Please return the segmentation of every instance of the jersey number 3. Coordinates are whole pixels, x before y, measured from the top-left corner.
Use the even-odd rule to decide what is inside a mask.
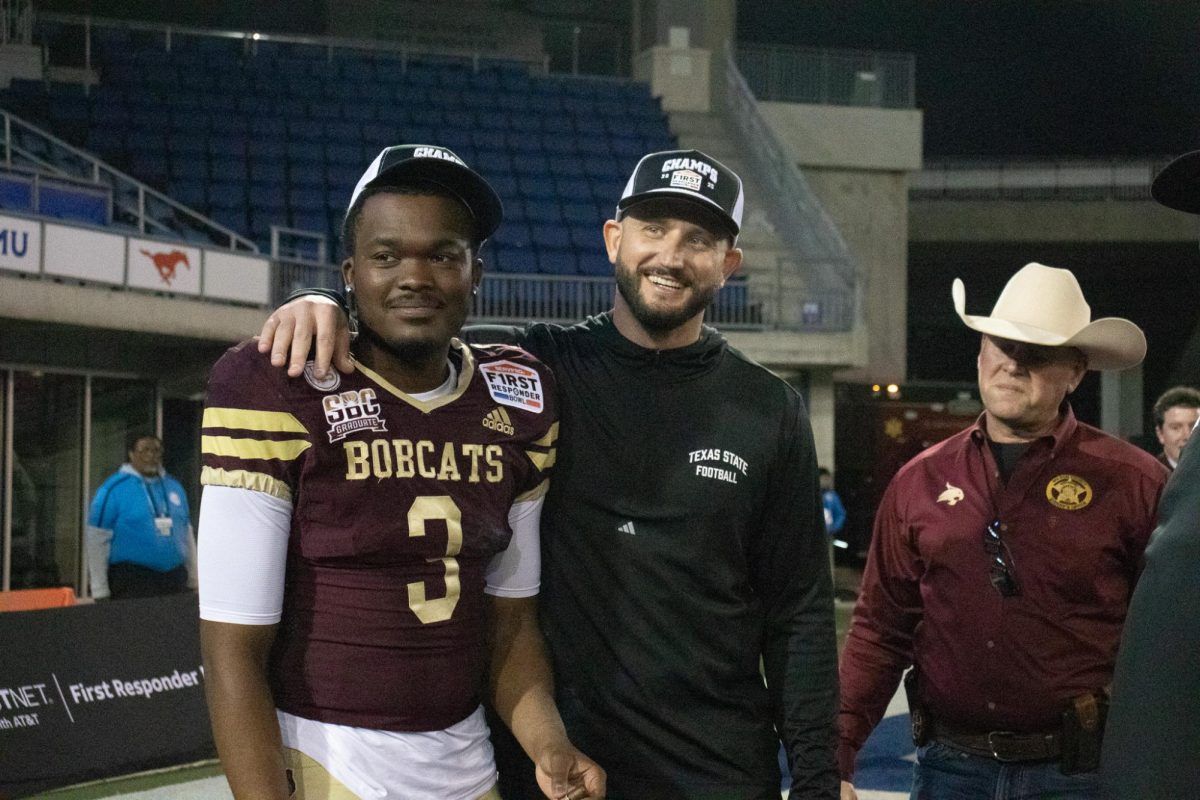
[[[408,600],[411,611],[425,624],[444,621],[451,618],[460,597],[459,565],[455,557],[461,550],[463,537],[461,511],[450,496],[419,496],[414,501],[407,514],[409,537],[421,537],[425,535],[427,521],[440,520],[445,523],[448,536],[446,557],[429,561],[442,561],[444,565],[446,594],[443,598],[427,599],[424,581],[407,583]]]

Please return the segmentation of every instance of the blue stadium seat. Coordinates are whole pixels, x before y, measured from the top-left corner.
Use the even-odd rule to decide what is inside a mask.
[[[531,247],[532,241],[528,227],[524,222],[509,221],[506,216],[506,220],[494,235],[494,241],[499,245],[521,248]]]
[[[593,248],[583,250],[578,254],[579,274],[583,275],[608,277],[612,275],[614,267],[608,260],[606,255]]]
[[[564,213],[566,213],[566,208],[573,203],[591,203],[591,193],[590,186],[585,178],[561,175],[557,175],[554,180],[558,196],[564,201]],[[567,220],[572,218],[568,215]]]
[[[237,157],[244,160],[246,152],[246,141],[244,136],[236,134],[220,135],[215,134],[209,138],[207,148],[210,158],[220,157],[225,158]]]
[[[298,141],[290,141],[285,148],[289,162],[293,165],[299,163],[308,164],[324,162],[324,149],[322,144],[318,142]]]
[[[286,123],[283,118],[271,115],[258,114],[251,118],[249,124],[249,133],[252,139],[262,139],[281,140],[286,136]]]
[[[165,98],[164,103],[171,108],[173,114],[176,112],[198,112],[203,111],[201,95],[183,92],[171,93]],[[130,102],[140,102],[141,98],[135,100],[131,98]]]
[[[246,119],[239,115],[219,115],[211,117],[210,130],[215,134],[234,136],[244,139],[249,130],[249,125]]]
[[[184,205],[193,208],[204,208],[207,204],[207,194],[204,180],[180,179],[172,179],[168,186],[168,193],[171,198]]]
[[[568,227],[569,237],[573,247],[582,252],[595,249],[603,246],[602,231],[602,221],[596,221],[590,224],[573,224]]]
[[[531,154],[540,156],[544,153],[540,136],[535,133],[515,131],[510,131],[504,134],[507,149],[515,155]]]
[[[340,196],[340,203],[344,204],[348,199],[350,193],[353,189],[369,162],[359,160],[355,165],[339,165],[331,164],[327,169],[327,182],[330,192],[337,192]]]
[[[281,182],[254,182],[249,183],[249,204],[252,209],[260,209],[279,213],[285,207],[286,192],[285,185]]]
[[[615,161],[610,156],[604,155],[602,156],[588,156],[584,158],[584,172],[590,178],[606,179],[621,175],[622,171],[616,167]]]
[[[220,182],[213,181],[209,186],[209,204],[215,208],[224,208],[228,209],[245,208],[246,204],[246,186],[244,182],[233,181],[228,179]]]
[[[307,162],[292,160],[289,165],[289,185],[294,188],[303,187],[316,189],[323,192],[325,185],[325,165],[320,162]]]
[[[244,155],[215,155],[209,159],[209,168],[214,180],[227,180],[243,182],[247,181],[248,171],[247,163]]]
[[[396,140],[397,132],[397,127],[382,123],[369,123],[362,125],[362,139],[365,144],[369,144],[381,149],[386,146],[401,143]]]
[[[547,158],[551,174],[557,177],[575,177],[582,178],[585,174],[582,159],[575,155],[552,155]]]
[[[165,184],[168,174],[168,163],[165,149],[161,151],[133,151],[130,166],[130,170],[134,177],[154,186],[161,186]]]
[[[492,264],[485,264],[485,269],[493,265],[496,272],[517,274],[526,273],[532,273],[536,271],[536,253],[531,247],[523,246],[502,245],[498,243],[494,249]]]
[[[577,264],[575,252],[570,249],[538,249],[538,273],[561,275],[574,275],[577,271]]]
[[[372,83],[376,81],[376,72],[373,64],[363,59],[353,55],[347,55],[335,63],[338,73],[345,81],[355,83]]]
[[[359,145],[362,140],[362,130],[359,124],[339,119],[335,121],[329,121],[324,124],[324,140],[329,143]]]
[[[226,115],[231,116],[237,111],[237,99],[235,96],[215,93],[208,93],[210,94],[200,95],[201,101],[201,107],[213,115],[214,119],[218,116]]]
[[[525,209],[525,216],[532,225],[552,224],[562,224],[562,215],[556,200],[536,200],[528,199],[524,201]]]
[[[590,229],[594,230],[599,228],[605,218],[597,215],[595,205],[590,200],[590,194],[586,194],[589,200],[585,202],[563,202],[562,207],[562,215],[565,220],[573,225],[586,226]],[[586,184],[582,187],[586,192]]]
[[[324,190],[303,187],[290,189],[287,199],[289,207],[294,211],[318,212],[325,213],[326,206]]]
[[[208,177],[208,164],[207,159],[195,157],[189,154],[178,151],[174,146],[174,141],[172,141],[172,149],[170,175],[173,179],[203,183]]]
[[[311,232],[328,234],[329,221],[325,211],[308,211],[293,209],[290,214],[291,227]]]
[[[576,151],[576,143],[573,133],[568,133],[555,132],[553,133],[546,133],[539,137],[539,143],[542,150],[549,156],[563,154],[573,155]]]
[[[362,154],[362,145],[356,140],[352,143],[344,143],[338,140],[334,140],[325,145],[326,161],[331,168],[335,165],[360,165]],[[365,168],[365,164],[360,166]]]
[[[321,142],[324,138],[324,126],[322,122],[305,117],[294,117],[287,120],[287,129],[289,142]]]
[[[558,193],[557,188],[552,178],[546,175],[520,175],[518,179],[518,186],[521,193],[526,199],[544,200],[548,199],[556,200]],[[556,219],[559,215],[555,213]]]
[[[561,249],[567,249],[571,247],[569,235],[564,227],[560,224],[555,225],[534,224],[530,226],[534,243],[540,248]]]
[[[33,193],[33,182],[32,177],[14,173],[0,172],[0,209],[30,213],[34,212]]]
[[[39,185],[37,206],[40,214],[56,218],[72,220],[98,225],[108,225],[111,221],[109,197],[107,193],[99,190],[91,190],[74,184],[49,180],[42,180]]]
[[[327,125],[331,122],[342,121],[342,115],[340,97],[340,92],[334,90],[331,94],[321,98],[314,98],[309,104],[309,112],[312,118],[324,121]]]
[[[169,141],[170,150],[174,158],[186,158],[194,160],[202,160],[206,158],[208,138],[204,133],[186,132],[172,132]]]
[[[124,128],[130,115],[129,110],[123,103],[112,103],[94,104],[90,110],[90,121],[93,126],[113,127]]]
[[[518,174],[535,175],[549,175],[551,172],[549,165],[545,156],[538,154],[522,153],[514,155],[512,161],[513,167],[513,171]]]
[[[473,131],[471,135],[472,142],[478,150],[505,150],[505,138],[502,132],[495,130],[482,129]]]

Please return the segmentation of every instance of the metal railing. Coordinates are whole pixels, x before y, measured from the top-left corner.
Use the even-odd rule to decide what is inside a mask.
[[[43,193],[44,189],[55,190],[64,190],[71,193],[94,197],[104,204],[104,220],[83,220],[90,223],[112,224],[112,195],[109,189],[90,182],[61,177],[51,178],[41,172],[24,169],[18,165],[9,167],[0,167],[0,183],[14,183],[27,186],[29,190],[29,207],[15,209],[27,213],[51,216],[56,215],[43,206]]]
[[[1097,161],[1093,160],[1033,161],[958,161],[928,162],[921,171],[910,176],[909,199],[1055,200],[1149,200],[1151,180],[1171,159],[1163,157],[1152,159]]]
[[[258,253],[259,249],[256,244],[227,227],[192,210],[101,160],[1,108],[3,165],[22,167],[63,177],[92,183],[110,190],[113,200],[113,219],[142,233],[171,237]]]
[[[731,51],[727,48],[724,92],[718,92],[725,116],[741,136],[744,152],[755,175],[771,201],[763,204],[779,238],[792,253],[778,262],[776,276],[776,297],[764,307],[772,310],[771,318],[764,320],[768,327],[789,330],[850,330],[857,320],[856,301],[862,283],[858,269],[838,229],[808,185],[802,173],[785,152],[759,111],[756,99],[738,69]],[[805,317],[802,310],[812,296],[826,298],[826,305],[843,309],[836,314]],[[843,294],[846,299],[834,304],[830,298]]]
[[[615,281],[610,277],[564,276],[485,273],[470,316],[472,322],[523,323],[533,321],[572,323],[613,308]],[[727,284],[706,312],[705,323],[727,330],[762,330],[767,315],[764,301],[752,301],[748,282],[735,281]],[[277,305],[297,289],[318,287],[340,289],[344,286],[340,268],[333,265],[281,260],[276,262],[273,302]],[[809,308],[810,315],[818,312],[815,306]]]
[[[39,13],[36,21],[66,26],[80,26],[82,30],[84,67],[90,69],[94,50],[93,33],[96,28],[114,28],[160,34],[164,50],[171,51],[175,37],[188,36],[241,40],[245,54],[254,55],[260,43],[274,43],[309,46],[323,50],[327,59],[332,60],[338,51],[366,51],[399,57],[401,71],[405,70],[409,59],[430,56],[441,62],[457,61],[470,64],[476,72],[488,60],[522,64],[533,71],[544,74],[548,71],[548,59],[528,60],[512,55],[456,46],[452,43],[429,41],[428,31],[418,33],[420,41],[383,41],[371,39],[302,35],[216,29],[158,23],[131,21],[62,13]]]
[[[915,101],[915,57],[910,54],[836,50],[774,45],[738,44],[735,62],[758,100],[816,104],[862,106],[890,108],[913,108]]]

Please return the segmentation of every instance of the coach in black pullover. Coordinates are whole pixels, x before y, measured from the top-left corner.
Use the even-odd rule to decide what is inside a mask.
[[[480,327],[465,331],[471,341],[509,341],[524,347],[552,368],[558,380],[561,434],[558,458],[542,517],[542,622],[556,677],[558,706],[573,742],[608,771],[609,797],[619,800],[774,800],[779,797],[778,746],[783,741],[790,769],[792,798],[837,798],[838,782],[834,759],[837,664],[829,569],[812,436],[801,398],[793,388],[729,346],[720,333],[701,325],[705,306],[741,259],[733,245],[741,218],[740,179],[717,161],[695,151],[653,154],[640,162],[604,235],[620,288],[613,311],[569,327],[533,323],[523,329]],[[505,798],[537,798],[528,762],[518,766],[497,742]],[[302,302],[272,316],[263,339],[289,340],[290,316],[314,313]]]

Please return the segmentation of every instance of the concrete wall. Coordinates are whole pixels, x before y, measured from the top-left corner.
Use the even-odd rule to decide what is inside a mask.
[[[256,334],[268,314],[266,310],[167,297],[137,292],[119,291],[100,287],[0,276],[0,318],[191,338],[231,344]]]
[[[867,367],[838,373],[839,381],[901,382],[906,378],[907,264],[909,214],[907,173],[921,168],[921,111],[774,103],[762,103],[759,108],[778,139],[803,171],[807,181],[842,234],[864,277],[863,310],[867,328]]]
[[[1045,201],[936,199],[912,201],[910,209],[909,238],[916,242],[1195,242],[1198,228],[1194,216],[1167,209],[1151,201],[1071,200],[1049,200]]]

